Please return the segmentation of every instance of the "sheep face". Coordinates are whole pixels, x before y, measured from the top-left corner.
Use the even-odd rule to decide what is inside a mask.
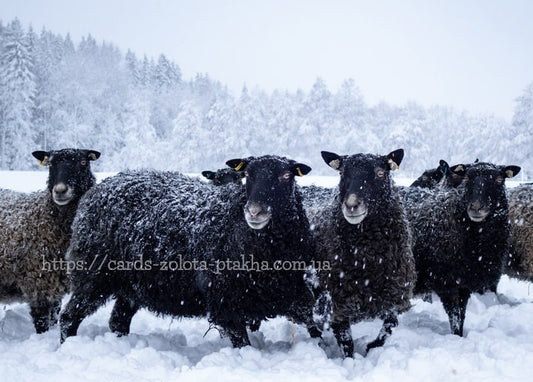
[[[220,169],[215,172],[211,171],[203,171],[202,175],[209,180],[210,183],[214,185],[219,186],[231,183],[242,184],[242,180],[244,176],[244,172],[239,172],[232,169]]]
[[[410,187],[433,188],[437,185],[448,172],[449,170],[449,166],[447,162],[441,159],[437,168],[424,171],[424,173],[411,184]]]
[[[390,193],[390,171],[398,168],[403,158],[403,148],[390,153],[386,156],[380,156],[368,154],[359,154],[348,156],[340,156],[334,153],[324,151],[321,153],[324,160],[328,165],[338,171],[340,175],[339,192],[339,200],[344,218],[349,224],[360,224],[376,207],[380,200],[387,198]]]
[[[59,206],[65,206],[74,200],[78,200],[95,182],[94,175],[91,173],[89,161],[99,159],[100,153],[93,150],[69,149],[62,150],[45,152],[46,151],[36,151],[31,154],[40,161],[40,164],[49,167],[48,188],[52,196],[54,203]]]
[[[234,159],[225,163],[233,169],[244,173],[246,180],[246,187],[247,201],[244,207],[244,217],[249,227],[255,230],[259,230],[265,228],[275,215],[279,215],[285,212],[289,204],[294,201],[295,185],[295,176],[302,176],[310,172],[311,168],[307,165],[280,157],[270,156],[264,156],[256,158],[252,157],[244,159]]]
[[[513,177],[520,171],[520,167],[516,166],[497,166],[487,163],[476,163],[467,167],[462,185],[465,189],[465,200],[468,217],[474,222],[482,222],[499,208],[502,200],[506,200],[505,189],[505,179]]]

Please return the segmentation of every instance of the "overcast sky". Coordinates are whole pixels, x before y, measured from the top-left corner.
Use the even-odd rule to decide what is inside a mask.
[[[59,35],[69,33],[75,43],[89,33],[99,41],[113,42],[125,53],[129,48],[141,58],[144,54],[155,57],[162,53],[179,64],[186,79],[198,72],[205,73],[227,85],[238,95],[244,83],[250,88],[257,86],[268,91],[275,89],[309,90],[317,77],[321,77],[332,91],[336,91],[344,79],[353,78],[363,93],[368,104],[372,105],[382,100],[399,105],[412,100],[424,105],[441,104],[476,112],[489,112],[511,119],[514,107],[514,100],[533,79],[533,0],[323,0],[145,0],[0,0],[0,18],[4,24],[17,16],[26,28],[30,23],[38,33],[43,26]]]

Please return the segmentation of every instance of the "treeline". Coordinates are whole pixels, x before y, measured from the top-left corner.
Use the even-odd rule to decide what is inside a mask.
[[[317,175],[330,173],[320,158],[320,150],[348,153],[364,152],[385,153],[401,147],[407,151],[402,168],[406,176],[416,174],[427,168],[436,167],[439,159],[446,159],[451,164],[479,159],[500,163],[521,165],[530,178],[533,173],[528,167],[533,149],[533,83],[517,98],[514,119],[508,121],[493,115],[475,115],[444,106],[424,107],[415,103],[398,106],[386,104],[367,105],[356,83],[348,78],[337,91],[330,91],[325,82],[319,77],[310,90],[293,92],[278,90],[269,94],[259,89],[244,89],[235,97],[223,84],[201,73],[190,79],[184,79],[178,65],[162,55],[155,59],[144,56],[140,58],[130,51],[124,54],[114,45],[86,36],[76,46],[70,38],[44,30],[37,33],[31,28],[24,29],[17,19],[5,25],[0,22],[0,170],[31,169],[36,165],[29,154],[32,150],[77,147],[97,149],[103,153],[95,170],[108,171],[144,167],[192,172],[223,167],[226,160],[234,157],[270,153],[286,155],[310,164]]]

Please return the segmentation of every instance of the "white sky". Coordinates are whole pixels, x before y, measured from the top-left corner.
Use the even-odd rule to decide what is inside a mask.
[[[70,33],[75,44],[89,33],[99,41],[113,42],[125,53],[129,48],[140,58],[145,54],[156,58],[161,52],[179,65],[186,79],[198,72],[205,73],[227,85],[238,95],[244,83],[251,88],[258,86],[268,91],[278,88],[294,91],[299,88],[308,91],[318,76],[322,77],[331,91],[335,91],[344,79],[353,78],[362,91],[368,104],[372,105],[382,100],[398,105],[413,100],[424,105],[441,104],[476,112],[489,112],[511,119],[514,107],[514,100],[533,79],[533,0],[279,0],[84,0],[0,0],[0,18],[5,24],[17,16],[26,28],[31,24],[38,33],[43,26],[58,34]]]

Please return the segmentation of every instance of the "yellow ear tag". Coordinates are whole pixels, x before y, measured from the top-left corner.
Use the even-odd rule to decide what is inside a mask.
[[[464,171],[464,167],[461,165],[460,165],[456,167],[456,171],[462,171],[460,172]]]
[[[338,159],[334,159],[336,160],[333,160],[329,162],[329,166],[337,170],[340,168],[340,160]]]
[[[302,177],[305,175],[300,171],[302,170],[298,167],[296,167],[296,169],[298,176]]]
[[[397,164],[391,159],[388,160],[388,161],[391,171],[398,170],[400,168],[398,164]]]
[[[41,165],[43,165],[43,161],[39,161],[39,165],[43,166]]]
[[[239,171],[244,165],[244,163],[245,162],[241,161],[238,166],[237,165],[234,169],[235,171]]]
[[[514,172],[512,170],[508,170],[505,172],[508,178],[510,178],[514,177]]]

